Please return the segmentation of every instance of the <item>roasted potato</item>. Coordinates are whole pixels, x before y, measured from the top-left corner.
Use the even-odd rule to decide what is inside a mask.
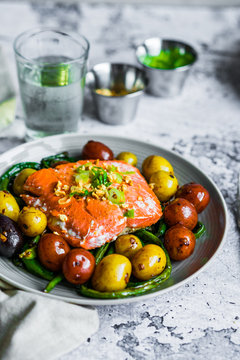
[[[127,257],[127,258],[131,259],[140,248],[142,248],[142,244],[140,240],[137,236],[130,234],[125,234],[127,235],[123,235],[119,236],[115,242],[115,252],[118,254],[120,254]]]
[[[33,207],[24,207],[21,211],[18,218],[18,224],[21,230],[25,235],[30,237],[34,237],[42,233],[45,229],[47,225],[47,219],[45,214],[41,211]]]
[[[135,254],[131,260],[132,264],[133,271],[133,275],[138,279],[143,280],[148,280],[155,276],[159,275],[164,269],[166,265],[166,256],[163,250],[160,246],[153,244],[148,244],[143,247]]]
[[[197,213],[201,213],[207,206],[210,200],[210,196],[208,191],[201,185],[196,183],[188,183],[179,188],[176,194],[176,197],[184,198],[191,202],[195,207],[197,212]]]
[[[14,180],[13,186],[13,190],[16,195],[19,196],[19,195],[24,193],[23,187],[28,177],[35,172],[36,172],[36,170],[29,168],[25,168],[18,174]]]
[[[173,226],[177,224],[180,224],[190,229],[191,230],[196,226],[198,219],[197,211],[196,210],[194,206],[188,200],[181,198],[176,198],[176,199],[166,206],[165,210],[164,211],[164,218],[166,223],[169,227]]]
[[[60,271],[62,268],[62,264],[64,259],[66,255],[70,250],[70,248],[68,244],[65,239],[64,240],[61,236],[51,233],[46,233],[41,237],[39,242],[38,245],[38,256],[41,263],[48,269],[52,271]]]
[[[91,140],[85,144],[85,145],[82,150],[82,158],[92,160],[90,159],[109,160],[113,160],[113,153],[111,149],[104,144],[103,143]]]
[[[152,155],[145,159],[142,165],[142,172],[145,178],[149,181],[151,175],[158,171],[163,170],[161,171],[166,171],[167,173],[174,174],[173,168],[171,164],[164,158],[160,156]]]
[[[84,249],[76,248],[69,251],[65,257],[63,261],[63,265],[62,267],[63,273],[67,281],[73,284],[77,285],[82,284],[89,280],[94,270],[95,266],[95,259],[93,255],[88,251]]]
[[[171,259],[176,260],[183,260],[190,256],[193,252],[195,247],[195,237],[192,231],[187,228],[183,225],[177,224],[166,231],[164,238],[164,243],[165,247],[168,252]]]
[[[128,282],[131,275],[132,267],[131,263],[128,258],[122,255],[118,254],[112,254],[103,258],[100,262],[96,267],[95,271],[92,278],[92,285],[95,290],[103,292],[109,292],[113,291],[122,290],[126,287]]]
[[[123,161],[133,166],[136,166],[137,164],[137,157],[134,153],[128,152],[120,152],[122,153],[118,154],[117,158],[115,159]]]
[[[3,190],[4,191],[0,191],[0,213],[10,218],[15,221],[17,221],[19,214],[20,210],[18,204],[13,196],[7,191]]]
[[[0,214],[0,255],[4,256],[8,258],[11,257],[19,252],[24,243],[22,234],[19,228],[18,227],[17,223],[8,217],[2,214]]]
[[[161,202],[165,202],[169,200],[176,193],[178,186],[178,181],[176,177],[172,174],[168,173],[164,171],[160,170],[151,175],[149,182],[151,184],[153,184],[153,190],[156,195]]]

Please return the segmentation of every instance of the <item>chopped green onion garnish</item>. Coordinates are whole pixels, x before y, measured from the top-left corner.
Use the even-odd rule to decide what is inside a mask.
[[[128,210],[124,213],[124,217],[130,218],[134,218],[134,209],[130,209],[132,210]]]
[[[108,200],[115,204],[123,204],[125,201],[125,197],[124,192],[117,190],[119,189],[113,188],[109,190]]]
[[[134,174],[136,172],[132,171],[128,171],[124,172],[121,172],[122,175]]]
[[[85,168],[90,166],[93,165],[92,162],[87,162],[89,163],[84,164]]]
[[[91,179],[91,183],[94,189],[101,185],[105,185],[107,187],[111,184],[108,180],[108,176],[107,171],[100,167],[93,167],[90,172]]]
[[[87,163],[83,165],[81,165],[77,168],[74,170],[78,173],[82,173],[81,172],[86,170],[86,168],[92,165],[94,165],[90,162],[88,163]]]
[[[108,171],[111,172],[116,172],[117,171],[117,167],[113,165],[111,165],[110,167],[109,165]]]
[[[118,173],[114,173],[114,174],[116,178],[116,182],[121,184],[122,182],[122,175]]]
[[[83,170],[76,175],[75,176],[75,180],[78,184],[80,182],[87,183],[89,181],[90,177],[90,172],[88,171]]]
[[[82,197],[87,196],[91,194],[92,193],[87,190],[85,190],[81,192],[72,192],[68,195],[71,197],[74,196],[81,196]]]

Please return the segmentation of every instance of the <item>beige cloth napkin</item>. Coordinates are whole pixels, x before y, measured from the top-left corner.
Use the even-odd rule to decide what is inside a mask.
[[[0,360],[38,360],[43,359],[50,360],[55,359],[79,346],[79,345],[97,331],[99,324],[98,314],[96,309],[89,307],[80,306],[46,298],[42,296],[29,293],[19,290],[15,290],[0,280]]]

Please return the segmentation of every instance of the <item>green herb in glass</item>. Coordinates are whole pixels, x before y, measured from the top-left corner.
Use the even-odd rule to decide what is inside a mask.
[[[41,85],[47,87],[56,87],[69,85],[71,83],[70,78],[70,65],[68,64],[59,64],[55,65],[48,65],[44,66],[41,72]]]

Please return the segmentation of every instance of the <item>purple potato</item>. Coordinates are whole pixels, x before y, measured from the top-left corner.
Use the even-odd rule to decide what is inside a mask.
[[[22,247],[24,242],[22,233],[18,227],[17,223],[8,217],[2,214],[0,214],[0,255],[9,258],[16,254],[20,251]]]

